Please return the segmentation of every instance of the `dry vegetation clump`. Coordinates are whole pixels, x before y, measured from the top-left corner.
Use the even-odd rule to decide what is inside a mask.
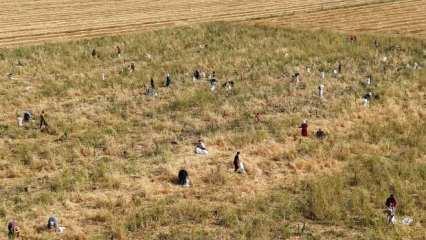
[[[425,239],[426,198],[425,69],[426,42],[419,40],[361,35],[355,43],[349,42],[346,36],[323,31],[310,32],[285,29],[216,23],[191,27],[176,28],[133,35],[11,49],[0,50],[0,105],[2,110],[0,116],[0,216],[5,224],[10,219],[18,219],[24,239]],[[410,216],[415,220],[412,226],[388,226],[382,213],[385,197],[393,191],[399,200],[398,216]],[[192,72],[196,69],[216,73],[219,82],[217,92],[211,92],[207,80],[192,81]],[[66,229],[64,234],[58,235],[44,231],[43,227],[51,214],[55,214]],[[193,185],[189,188],[182,188],[176,185],[177,172],[183,168],[188,170]],[[232,160],[238,150],[246,166],[247,175],[234,174]],[[35,118],[31,124],[18,128],[16,118],[25,110],[32,110]],[[210,151],[207,156],[194,155],[194,144],[202,138]],[[371,90],[380,97],[367,107],[362,106],[361,97]],[[37,128],[38,118],[43,109],[50,131],[40,132]],[[158,97],[149,97],[144,94],[151,78],[156,81]],[[298,128],[303,119],[309,119],[309,138],[302,138]],[[312,135],[320,127],[329,135],[322,142]],[[227,79],[236,82],[233,90],[225,91],[221,86]],[[324,100],[317,96],[317,87],[322,82],[325,86]],[[167,72],[172,75],[171,88],[162,87]],[[332,74],[339,61],[343,65],[341,74]],[[371,74],[374,80],[370,87],[362,83]],[[119,58],[114,52],[117,45],[124,50]],[[296,83],[292,77],[296,72],[300,72],[300,82]],[[131,62],[135,63],[135,71],[126,70]],[[320,69],[326,72],[325,80],[320,79]],[[98,52],[97,58],[90,55],[93,48]],[[2,231],[0,239],[6,238],[6,232]]]

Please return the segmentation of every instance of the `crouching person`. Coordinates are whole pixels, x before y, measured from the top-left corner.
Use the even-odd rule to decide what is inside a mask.
[[[17,118],[17,122],[19,127],[21,127],[28,123],[30,123],[32,119],[32,112],[30,111],[26,111],[22,113],[22,115]]]
[[[19,238],[19,232],[20,234],[19,228],[15,220],[13,220],[8,223],[8,237],[10,240],[13,239]]]
[[[241,174],[245,173],[245,168],[243,163],[240,158],[240,152],[237,152],[236,156],[234,158],[234,171]]]
[[[208,151],[205,145],[202,140],[201,141],[200,139],[196,145],[195,149],[195,153],[201,155],[207,155],[208,153]]]
[[[325,130],[324,132],[321,128],[317,130],[315,134],[315,137],[320,140],[322,140],[326,138],[326,135]]]
[[[184,169],[183,169],[179,171],[178,176],[178,184],[182,186],[183,187],[189,187],[190,185],[189,175],[187,171]]]
[[[50,217],[49,217],[47,225],[47,229],[50,231],[54,231],[55,232],[59,230],[58,221],[56,217],[52,216]]]

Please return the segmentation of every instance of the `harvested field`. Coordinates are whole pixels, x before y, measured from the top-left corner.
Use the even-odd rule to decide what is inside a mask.
[[[259,23],[273,25],[280,25],[284,26],[334,30],[346,32],[363,32],[384,33],[405,36],[409,36],[422,38],[426,37],[426,0],[409,0],[407,1],[396,1],[390,2],[331,9],[322,11],[307,12],[259,20],[256,22]]]
[[[286,25],[293,24],[319,27],[328,26],[339,26],[343,30],[364,30],[366,25],[370,25],[367,30],[392,31],[400,28],[402,33],[409,32],[423,37],[425,31],[424,0],[411,1],[345,0],[309,0],[305,1],[295,0],[265,0],[261,1],[249,0],[205,0],[201,1],[191,0],[160,1],[138,0],[93,0],[89,1],[77,0],[52,0],[36,1],[30,0],[12,1],[0,0],[0,46],[6,46],[75,39],[87,38],[153,29],[169,26],[180,26],[195,23],[217,21],[236,21],[256,19],[269,19],[261,22],[282,23]],[[357,16],[363,19],[355,25],[348,24],[344,21],[336,22],[335,12],[349,20]],[[393,12],[384,18],[378,17],[390,12],[380,11],[382,6]],[[322,20],[317,24],[313,24],[317,19]]]

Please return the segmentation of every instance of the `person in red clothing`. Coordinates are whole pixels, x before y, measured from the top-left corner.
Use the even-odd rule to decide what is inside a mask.
[[[307,120],[305,119],[299,128],[301,128],[301,135],[305,137],[309,136],[308,135],[308,127]]]
[[[8,233],[9,239],[12,239],[19,238],[19,228],[15,220],[13,220],[8,223]]]

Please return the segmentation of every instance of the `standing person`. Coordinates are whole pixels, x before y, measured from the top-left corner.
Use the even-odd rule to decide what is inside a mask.
[[[303,137],[307,137],[308,135],[308,124],[306,119],[305,119],[299,128],[301,128],[301,134]]]
[[[324,90],[324,85],[322,84],[321,83],[318,87],[318,93],[320,98],[323,98]]]
[[[166,76],[165,83],[165,87],[169,87],[171,85],[172,81],[170,74],[167,74]]]
[[[216,89],[217,83],[217,80],[214,78],[210,79],[210,89],[213,93]]]
[[[135,70],[135,63],[133,62],[131,63],[129,69],[130,67],[130,72],[134,72]]]
[[[387,209],[386,210],[386,211],[388,215],[388,223],[390,224],[394,224],[396,220],[395,219],[395,215],[397,203],[396,199],[392,193],[386,200],[385,205]]]
[[[45,119],[44,114],[45,114],[44,109],[41,113],[40,118],[40,122],[39,127],[41,131],[43,131],[47,129],[48,127],[48,125]]]
[[[92,56],[93,57],[97,57],[97,52],[95,48],[93,49],[92,50],[91,54]]]
[[[150,87],[153,89],[155,89],[155,84],[153,78],[151,78],[150,83]]]
[[[198,80],[202,79],[201,78],[201,74],[199,70],[197,69],[196,69],[193,74],[193,81]]]
[[[116,46],[116,52],[118,57],[120,57],[122,52],[120,47],[118,46]]]

